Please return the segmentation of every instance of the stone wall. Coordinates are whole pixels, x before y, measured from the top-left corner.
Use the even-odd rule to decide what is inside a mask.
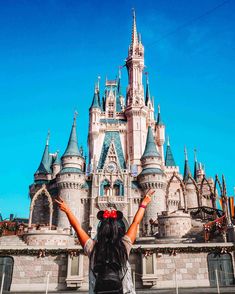
[[[161,255],[156,258],[156,267],[157,283],[154,288],[173,288],[177,285],[175,279],[176,279],[179,287],[198,287],[202,286],[204,287],[209,286],[208,268],[207,261],[207,257],[208,253],[182,253],[175,256],[164,255],[166,254]]]
[[[46,287],[46,278],[49,271],[49,290],[53,290],[66,289],[66,285],[65,281],[67,274],[67,256],[64,254],[57,256],[47,256],[43,258],[39,258],[36,256],[12,256],[14,260],[14,265],[12,281],[11,291],[45,291]]]
[[[191,218],[189,214],[182,211],[176,211],[176,212],[168,214],[168,213],[163,214],[159,216],[158,217],[159,233],[159,237],[162,238],[180,238],[184,236],[184,235],[188,233],[192,226],[191,223]]]

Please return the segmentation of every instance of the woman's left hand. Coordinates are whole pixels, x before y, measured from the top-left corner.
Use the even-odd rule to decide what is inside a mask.
[[[151,202],[151,198],[152,196],[155,192],[155,190],[151,189],[149,189],[146,194],[142,202],[142,204],[147,205]]]
[[[55,201],[58,205],[61,211],[65,211],[63,212],[67,213],[71,210],[70,209],[65,201],[60,197],[57,198],[59,199],[55,199]]]

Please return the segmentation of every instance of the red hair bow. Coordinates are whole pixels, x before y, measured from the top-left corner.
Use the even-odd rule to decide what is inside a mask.
[[[105,210],[103,214],[103,218],[108,219],[106,218],[111,218],[116,219],[117,217],[117,211],[115,210],[110,210],[112,211],[106,210]]]

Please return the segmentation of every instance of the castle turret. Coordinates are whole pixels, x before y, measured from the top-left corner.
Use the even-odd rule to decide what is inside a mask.
[[[152,129],[149,125],[147,136],[145,148],[144,152],[141,158],[142,172],[138,175],[138,180],[145,194],[149,188],[155,189],[155,193],[152,198],[151,204],[147,207],[145,215],[145,222],[149,224],[150,219],[156,220],[158,214],[161,214],[161,212],[166,210],[165,195],[165,187],[166,177],[161,167],[161,156],[157,150],[153,135]]]
[[[81,215],[80,211],[81,207],[81,199],[80,201],[81,193],[81,188],[85,182],[85,175],[84,170],[85,160],[83,156],[81,155],[78,147],[76,129],[76,115],[75,113],[73,123],[67,147],[61,159],[62,161],[62,168],[58,174],[56,178],[59,189],[59,194],[62,199],[66,201],[73,211],[74,214],[81,220]],[[58,213],[58,226],[64,228],[71,228],[67,218],[65,214],[59,210]]]
[[[58,174],[61,168],[61,160],[59,155],[59,151],[57,151],[55,155],[55,157],[54,161],[52,165],[52,178],[55,178],[57,174]]]
[[[34,178],[35,182],[40,181],[47,181],[51,179],[52,174],[51,165],[52,159],[49,153],[49,143],[50,133],[48,132],[46,143],[40,164],[37,170],[34,175]]]
[[[171,150],[169,138],[168,136],[167,148],[166,149],[165,162],[165,166],[168,167],[176,167],[175,161],[173,155],[173,154]]]
[[[158,105],[158,110],[157,119],[155,127],[156,133],[156,141],[158,148],[159,151],[162,159],[163,165],[164,163],[164,148],[163,148],[165,141],[165,126],[163,122],[162,122],[160,109],[160,105]]]
[[[130,164],[136,165],[140,167],[140,159],[143,153],[145,145],[146,137],[146,125],[148,110],[145,104],[144,97],[144,93],[142,80],[142,76],[144,65],[144,48],[141,41],[138,37],[136,25],[136,20],[135,13],[133,13],[132,37],[131,44],[129,47],[128,56],[126,61],[126,65],[128,72],[127,102],[125,113],[126,114],[128,127],[127,128],[128,145],[127,148],[130,160]]]
[[[190,168],[188,162],[188,158],[186,146],[184,151],[185,155],[185,159],[184,170],[183,181],[186,183],[189,177],[190,175],[191,177],[191,173]]]
[[[146,74],[146,85],[145,102],[146,107],[147,105],[148,111],[148,125],[152,125],[154,122],[154,112],[153,101],[151,100],[150,91],[149,83],[148,74]]]
[[[93,166],[94,164],[95,166],[94,158],[95,160],[95,151],[93,151],[100,147],[99,146],[98,138],[100,129],[100,123],[101,109],[99,99],[99,87],[98,89],[96,85],[93,98],[91,106],[89,110],[89,133],[88,137],[89,151],[89,159]],[[105,104],[104,101],[102,102],[103,106],[102,108],[105,108]]]
[[[198,207],[198,198],[196,188],[196,183],[194,179],[192,177],[190,169],[188,162],[188,159],[187,150],[185,146],[185,158],[184,173],[183,180],[185,184],[186,190],[186,196],[187,208],[193,208]]]

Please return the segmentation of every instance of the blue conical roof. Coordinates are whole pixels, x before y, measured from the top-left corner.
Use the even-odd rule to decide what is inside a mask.
[[[61,164],[61,160],[59,154],[59,150],[58,152],[57,150],[55,159],[53,163],[54,164],[60,165]]]
[[[67,147],[63,155],[63,157],[66,156],[80,156],[80,152],[79,152],[77,139],[76,130],[76,117],[75,115],[71,131],[70,136]]]
[[[160,106],[159,104],[158,106],[158,110],[157,121],[157,125],[164,125],[164,124],[161,119]]]
[[[169,141],[169,137],[168,139],[168,142],[166,150],[165,162],[165,166],[176,166],[175,162],[171,149]]]
[[[185,147],[185,158],[184,173],[183,178],[184,182],[187,182],[189,178],[191,175],[190,167],[189,166],[188,162],[187,151]]]
[[[92,102],[90,109],[99,108],[100,110],[100,101],[99,94],[96,88],[95,90]]]
[[[153,135],[152,129],[150,125],[148,128],[148,130],[146,142],[145,149],[141,159],[142,159],[146,157],[160,157],[160,155],[158,151],[157,150]]]
[[[148,102],[152,100],[150,100],[150,95],[149,82],[147,78],[146,86],[146,90],[145,103],[146,107],[148,103]]]
[[[36,172],[36,174],[49,174],[51,173],[51,169],[50,164],[51,166],[51,160],[49,152],[49,131],[48,134],[46,144],[41,161],[39,166]]]

